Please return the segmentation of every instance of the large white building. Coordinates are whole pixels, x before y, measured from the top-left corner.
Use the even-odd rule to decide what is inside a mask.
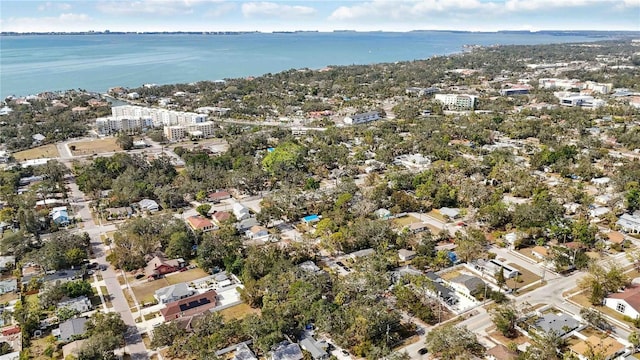
[[[154,128],[182,125],[198,124],[207,122],[207,115],[194,113],[147,107],[128,105],[112,107],[112,117],[100,118],[96,120],[97,131],[101,134],[110,134],[122,131],[138,131],[147,128]]]
[[[380,114],[376,111],[371,111],[369,112],[351,115],[344,118],[344,123],[349,125],[353,125],[371,122],[380,119]]]
[[[566,90],[573,89],[590,90],[597,93],[606,94],[612,91],[613,83],[599,83],[591,81],[582,82],[577,79],[568,79],[546,78],[541,78],[538,83],[540,88],[549,89],[559,89]]]
[[[477,97],[472,95],[460,94],[436,94],[434,99],[439,102],[443,104],[443,106],[450,110],[472,110],[475,108],[477,101]]]
[[[195,137],[209,137],[214,135],[215,129],[215,124],[211,121],[204,122],[194,123],[183,125],[164,126],[164,134],[168,141],[178,141],[188,136]]]
[[[596,99],[592,96],[572,94],[568,95],[560,94],[555,95],[560,99],[560,104],[564,106],[574,107],[589,108],[597,108],[605,105],[606,103],[605,101],[600,99]]]

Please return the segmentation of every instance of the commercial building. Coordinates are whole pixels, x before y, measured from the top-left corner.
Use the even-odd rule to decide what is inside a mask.
[[[477,97],[472,95],[460,94],[435,94],[435,100],[443,104],[443,106],[449,110],[472,110],[475,108],[477,101]]]
[[[199,137],[197,138],[208,137],[214,135],[215,127],[214,123],[210,121],[204,121],[206,122],[195,123],[184,125],[165,126],[164,130],[164,134],[168,141],[178,141],[183,139],[187,137],[187,135],[191,137]]]
[[[594,97],[585,95],[573,95],[563,96],[558,96],[560,100],[560,104],[564,106],[574,107],[591,108],[597,108],[605,105],[605,101],[600,99],[595,99]]]

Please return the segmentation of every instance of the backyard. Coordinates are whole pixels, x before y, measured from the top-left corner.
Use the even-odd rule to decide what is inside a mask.
[[[218,311],[223,317],[225,321],[236,319],[242,319],[247,316],[251,314],[259,314],[261,310],[252,308],[248,305],[244,303],[237,305]]]

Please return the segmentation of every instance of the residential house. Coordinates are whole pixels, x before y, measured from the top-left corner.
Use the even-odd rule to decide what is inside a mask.
[[[640,286],[635,286],[624,289],[624,291],[610,294],[604,299],[604,305],[634,319],[640,317]]]
[[[80,279],[82,279],[85,273],[83,269],[62,269],[64,270],[59,270],[52,273],[48,272],[45,275],[42,280],[44,284],[60,284]]]
[[[269,236],[268,231],[265,227],[257,225],[253,226],[248,230],[245,233],[246,236],[253,240],[262,239]]]
[[[68,309],[77,311],[79,313],[83,313],[88,311],[92,309],[92,305],[89,299],[85,296],[81,296],[76,298],[65,300],[67,301],[62,301],[57,304],[58,309],[64,308],[68,308]]]
[[[398,252],[399,259],[402,261],[407,261],[412,259],[416,256],[416,252],[411,250],[405,249],[399,249]]]
[[[452,305],[458,302],[458,299],[455,294],[453,290],[443,285],[445,281],[433,272],[427,272],[426,276],[432,283],[434,287],[433,288],[434,295],[435,295],[446,303]]]
[[[625,242],[625,238],[623,234],[617,231],[611,231],[607,233],[607,240],[606,238],[607,245],[612,246],[616,245],[623,246]]]
[[[237,228],[239,233],[247,233],[245,232],[249,230],[254,226],[258,226],[260,225],[256,219],[256,218],[251,217],[240,221],[236,224],[236,228]]]
[[[532,255],[537,258],[543,261],[547,260],[549,255],[548,250],[548,249],[542,246],[535,246],[531,251]]]
[[[208,194],[207,199],[210,203],[217,204],[221,202],[223,200],[229,199],[231,198],[231,194],[229,192],[225,191],[216,191],[216,192]]]
[[[309,260],[298,265],[299,268],[304,271],[310,273],[318,274],[323,273],[323,270],[319,267],[313,262],[313,261]]]
[[[329,355],[326,350],[328,346],[326,342],[321,342],[317,341],[312,337],[304,337],[299,343],[300,347],[304,350],[310,353],[311,357],[315,360],[321,360],[328,359]]]
[[[473,296],[484,290],[486,285],[483,280],[475,276],[465,274],[461,274],[449,280],[450,285],[456,292],[461,294],[468,298],[473,300],[476,296]]]
[[[577,343],[570,347],[570,351],[577,356],[581,360],[593,359],[593,354],[600,354],[603,356],[597,358],[604,360],[608,360],[616,358],[625,353],[626,349],[625,345],[608,336],[603,338],[597,335],[591,335],[586,339]]]
[[[216,224],[220,225],[231,218],[231,213],[224,211],[216,211],[211,215],[213,220]]]
[[[438,210],[440,214],[447,217],[451,219],[455,219],[459,217],[460,215],[460,210],[456,208],[453,208],[443,207]]]
[[[194,231],[199,231],[206,232],[214,230],[218,228],[212,221],[203,217],[199,215],[195,215],[187,218],[186,221],[189,227]]]
[[[279,343],[270,354],[268,358],[270,360],[301,360],[304,358],[303,354],[299,345],[295,343],[291,343],[287,341],[282,341],[284,342]]]
[[[250,349],[246,343],[240,343],[236,348],[233,358],[230,359],[233,360],[258,360],[258,359],[255,355]]]
[[[149,199],[142,199],[138,204],[141,210],[144,211],[154,212],[159,210],[159,206],[156,201]]]
[[[238,221],[244,220],[249,218],[250,217],[250,213],[248,208],[239,203],[235,203],[232,205],[232,209],[233,213]]]
[[[407,228],[408,229],[410,233],[415,234],[423,232],[428,230],[428,228],[427,224],[420,222],[413,222],[415,223],[411,223]]]
[[[86,331],[86,324],[88,320],[86,317],[76,318],[70,319],[60,324],[58,329],[53,329],[52,334],[58,338],[58,340],[65,342],[70,340],[77,336],[83,335]]]
[[[177,271],[187,265],[183,259],[176,259],[168,260],[161,256],[156,256],[147,263],[144,274],[148,277],[156,278],[164,276],[163,275]]]
[[[160,310],[161,314],[166,322],[183,317],[192,316],[203,313],[212,309],[217,306],[217,294],[214,290],[210,290],[201,294],[196,294],[167,304],[166,307]]]
[[[369,249],[365,249],[353,252],[348,254],[347,256],[351,258],[351,259],[355,261],[359,258],[370,256],[375,254],[375,250],[371,248],[367,248]]]
[[[165,304],[177,301],[188,297],[193,295],[195,291],[188,287],[186,283],[180,283],[172,285],[157,290],[155,291],[154,298],[161,304]]]
[[[16,292],[18,289],[18,284],[17,279],[13,278],[8,279],[0,280],[0,295],[3,294],[12,292]]]
[[[514,360],[518,359],[518,353],[512,350],[501,344],[499,344],[486,351],[486,360]]]
[[[620,229],[625,231],[629,233],[636,233],[634,234],[640,233],[640,211],[636,211],[632,214],[626,213],[620,216],[620,217],[616,223],[620,228]]]
[[[387,219],[391,218],[392,214],[389,210],[382,208],[380,208],[374,212],[374,214],[377,218],[386,220]]]
[[[537,319],[532,326],[534,329],[539,330],[546,333],[552,332],[552,331],[556,333],[560,336],[564,336],[570,333],[574,330],[578,328],[580,324],[577,320],[571,317],[564,313],[547,313]]]
[[[513,278],[519,275],[521,275],[519,271],[497,260],[492,259],[484,261],[480,259],[474,262],[475,266],[475,269],[487,274],[493,277],[497,273],[502,270],[504,277],[507,279]]]
[[[67,208],[66,206],[62,206],[60,207],[56,207],[51,210],[50,215],[51,218],[54,223],[59,226],[66,226],[70,224]]]
[[[4,271],[11,270],[15,268],[15,256],[0,256],[0,271]]]

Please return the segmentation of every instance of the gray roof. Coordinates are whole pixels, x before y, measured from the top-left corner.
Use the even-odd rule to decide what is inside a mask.
[[[356,258],[368,256],[375,254],[375,250],[371,248],[367,248],[369,249],[365,249],[353,252],[347,255],[353,258]]]
[[[271,356],[271,360],[299,360],[303,359],[303,355],[299,345],[295,343],[289,343],[286,341],[279,344],[277,348],[273,352]]]
[[[173,285],[172,285],[156,290],[155,297],[159,300],[162,298],[178,298],[191,295],[192,291],[188,287],[186,283],[178,283]]]
[[[328,357],[327,353],[314,339],[310,337],[305,337],[307,338],[302,339],[299,343],[302,348],[310,353],[313,359],[323,359]]]
[[[535,327],[545,332],[553,331],[562,336],[571,331],[575,329],[579,326],[579,322],[575,319],[563,313],[559,314],[552,313],[548,313],[537,319],[535,323]],[[568,331],[564,330],[568,328]]]
[[[456,283],[460,284],[464,286],[471,292],[477,291],[479,289],[484,287],[485,283],[479,278],[471,275],[462,274],[450,280],[451,283]]]
[[[239,222],[236,226],[237,229],[241,232],[243,232],[251,228],[252,226],[259,225],[258,221],[254,218],[248,218]]]
[[[85,325],[88,320],[84,317],[80,318],[76,318],[68,320],[64,322],[59,325],[60,335],[60,339],[64,341],[70,340],[74,336],[80,335],[84,334],[86,330]]]
[[[5,268],[6,268],[8,264],[15,265],[15,256],[0,256],[0,268],[4,269]]]
[[[451,218],[455,218],[456,217],[460,214],[460,210],[456,208],[453,208],[443,207],[439,209],[439,212],[443,215],[445,215]]]
[[[241,344],[237,346],[234,356],[231,360],[256,360],[258,359],[255,355],[249,348],[246,343],[241,343]]]
[[[59,281],[62,283],[82,278],[83,272],[81,269],[65,269],[63,270],[59,270],[52,274],[48,274],[44,276],[43,280],[46,284],[46,282],[55,282]]]

